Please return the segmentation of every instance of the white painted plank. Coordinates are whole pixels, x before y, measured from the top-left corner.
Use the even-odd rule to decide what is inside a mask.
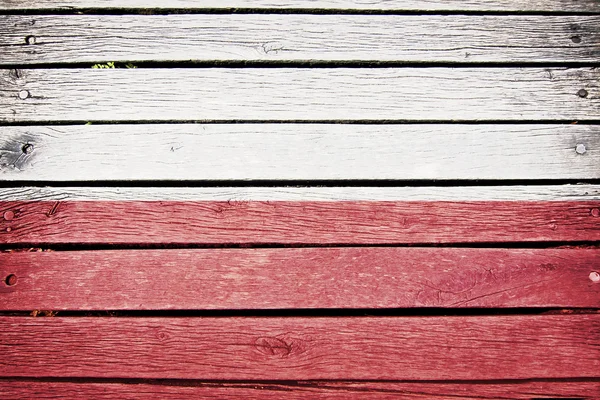
[[[63,181],[127,180],[296,180],[417,179],[600,179],[600,127],[596,125],[428,125],[251,124],[160,124],[153,125],[23,126],[0,127],[0,180]]]
[[[494,16],[346,15],[291,15],[271,14],[233,15],[72,15],[65,16],[13,15],[0,16],[0,64],[22,64],[59,62],[140,61],[233,60],[256,61],[387,61],[414,62],[597,62],[600,58],[600,16]]]
[[[0,122],[31,121],[60,121],[245,120],[281,121],[292,120],[383,120],[443,121],[456,120],[600,120],[600,70],[592,68],[410,68],[273,68],[269,69],[253,68],[230,69],[226,68],[204,68],[200,69],[60,69],[0,70]]]
[[[162,201],[334,201],[359,201],[363,200],[384,201],[575,201],[600,201],[600,185],[580,184],[578,185],[545,185],[493,186],[413,187],[212,187],[88,187],[22,187],[0,188],[0,201]]]
[[[345,9],[368,10],[430,10],[501,11],[537,11],[580,12],[600,12],[600,3],[595,0],[497,0],[493,1],[485,0],[288,0],[284,1],[260,0],[114,0],[0,0],[0,9],[67,9],[90,8],[191,8],[196,9],[209,8],[224,9],[222,8],[271,9]]]

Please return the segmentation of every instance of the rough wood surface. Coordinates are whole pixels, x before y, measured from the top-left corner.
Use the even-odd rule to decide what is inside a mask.
[[[400,179],[600,179],[600,127],[596,125],[428,125],[250,124],[161,125],[31,126],[9,126],[0,128],[0,180],[64,181],[125,180],[306,180]]]
[[[145,61],[228,60],[333,61],[492,62],[595,62],[600,58],[600,16],[492,16],[310,15],[257,14],[253,15],[230,14],[226,15],[137,15],[128,16],[76,15],[63,16],[17,15],[0,16],[0,64],[48,63],[52,62]]]
[[[125,187],[106,186],[98,187],[16,187],[0,188],[0,201],[35,201],[104,200],[123,201],[127,200],[150,201],[224,201],[228,202],[247,201],[358,201],[362,200],[395,201],[567,201],[571,200],[584,201],[600,201],[600,185],[584,184],[574,185],[531,185],[497,186],[425,186],[403,187],[396,186],[380,187],[297,187],[289,186],[267,187]]]
[[[78,399],[112,399],[117,398],[126,400],[155,398],[166,399],[250,399],[254,400],[267,399],[335,399],[395,399],[399,397],[406,399],[421,399],[426,398],[463,400],[476,398],[485,399],[509,398],[514,399],[549,398],[595,398],[600,392],[600,381],[593,380],[557,381],[488,382],[470,383],[366,382],[312,381],[292,383],[287,383],[194,382],[188,382],[171,386],[162,384],[83,383],[0,380],[0,390],[7,398],[15,400],[50,399],[69,397],[76,394]]]
[[[0,253],[0,310],[83,310],[256,309],[460,307],[502,308],[507,307],[567,307],[600,308],[600,283],[594,281],[596,271],[600,271],[600,249],[510,249],[342,248],[307,248],[303,249],[235,249],[36,252]],[[14,276],[17,282],[10,287],[6,284],[8,276]]]
[[[366,379],[371,380],[477,380],[551,378],[598,378],[600,374],[600,314],[575,315],[455,317],[269,318],[86,318],[62,318],[0,317],[0,346],[2,350],[0,361],[0,375],[14,377],[77,377],[242,380]]]
[[[0,202],[0,243],[17,243],[40,244],[46,243],[197,244],[225,244],[229,243],[266,244],[272,243],[293,244],[461,243],[555,241],[600,241],[600,201],[545,202],[541,201],[495,202],[454,202],[350,201],[343,202],[245,201],[120,201],[29,201],[29,202]]]
[[[0,9],[14,10],[21,9],[62,9],[95,8],[189,8],[195,9],[210,8],[214,9],[231,8],[262,9],[266,8],[277,9],[336,9],[432,11],[440,10],[489,11],[524,11],[575,12],[600,12],[600,6],[596,0],[535,0],[524,2],[520,0],[497,0],[492,2],[484,0],[329,0],[288,0],[284,2],[268,0],[120,0],[0,0]]]
[[[0,70],[0,122],[30,121],[225,120],[410,120],[418,121],[483,120],[596,120],[600,118],[600,70],[591,68],[560,69],[556,68],[389,68],[362,69],[348,68],[246,68],[238,69],[219,68],[197,69],[60,69]]]

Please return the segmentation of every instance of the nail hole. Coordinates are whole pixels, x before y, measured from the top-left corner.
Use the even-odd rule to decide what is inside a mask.
[[[5,284],[8,286],[12,286],[16,285],[17,281],[17,279],[16,275],[12,274],[9,274],[5,279]]]
[[[571,30],[576,31],[580,29],[582,27],[578,24],[574,23],[575,24],[571,24],[570,27]]]
[[[33,152],[34,148],[33,144],[25,144],[22,148],[22,152],[25,154],[31,154]]]
[[[582,98],[586,98],[588,95],[589,94],[587,90],[583,89],[580,89],[577,93],[578,96]]]
[[[30,95],[30,93],[26,90],[21,90],[18,95],[20,99],[24,100],[28,98]]]
[[[582,40],[580,36],[576,35],[577,36],[572,36],[571,39],[573,43],[581,43]]]
[[[596,272],[597,271],[592,271],[589,275],[589,279],[594,283],[599,283],[600,281],[600,273]]]
[[[30,35],[25,38],[26,45],[32,45],[36,44],[36,37],[32,35]]]
[[[600,217],[600,209],[596,208],[595,208],[591,210],[590,213],[593,217]]]
[[[583,144],[577,144],[576,149],[577,154],[583,155],[584,154],[587,152],[587,149],[585,145]]]

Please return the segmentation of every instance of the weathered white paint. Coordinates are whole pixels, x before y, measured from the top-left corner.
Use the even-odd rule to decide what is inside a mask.
[[[106,180],[299,180],[404,179],[589,179],[600,178],[600,127],[595,125],[417,125],[273,124],[162,124],[158,125],[16,126],[0,127],[0,180],[85,181]],[[582,155],[577,149],[584,145],[587,151]]]
[[[600,3],[595,0],[497,0],[493,1],[485,0],[288,0],[284,1],[260,0],[115,0],[0,0],[0,9],[52,9],[103,8],[191,8],[195,9],[208,8],[240,8],[259,9],[263,8],[284,9],[346,9],[369,10],[457,10],[480,11],[554,11],[595,12],[600,11]]]
[[[59,62],[140,61],[232,60],[257,61],[379,61],[426,62],[596,62],[600,57],[600,16],[482,16],[380,15],[298,15],[266,14],[248,15],[232,14],[228,15],[70,15],[66,16],[14,15],[0,16],[0,64],[21,64]]]
[[[174,120],[413,120],[481,120],[600,120],[600,70],[592,68],[403,68],[238,68],[189,69],[60,69],[0,70],[0,121],[11,122],[21,121]],[[24,100],[18,96],[24,90],[28,94]]]
[[[196,188],[176,187],[163,188],[157,187],[148,188],[144,187],[34,187],[0,188],[0,201],[63,201],[67,200],[86,201],[104,200],[125,201],[235,201],[239,200],[256,201],[354,201],[366,200],[381,201],[567,201],[571,200],[592,201],[600,200],[600,185],[573,185],[539,186],[535,185],[519,186],[481,186],[449,187],[214,187],[200,187]]]

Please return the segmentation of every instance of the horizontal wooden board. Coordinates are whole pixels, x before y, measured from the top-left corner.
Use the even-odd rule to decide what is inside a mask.
[[[271,244],[322,244],[467,243],[535,241],[600,241],[600,201],[545,202],[541,201],[495,202],[424,202],[364,201],[328,202],[308,201],[304,202],[284,201],[189,201],[22,201],[0,203],[0,243],[26,243],[30,244],[59,243],[166,244]]]
[[[139,61],[208,61],[217,60],[240,61],[389,61],[412,62],[596,62],[600,57],[600,16],[504,16],[324,15],[240,14],[210,15],[142,15],[120,16],[108,15],[30,16],[14,15],[0,16],[0,64],[22,64],[60,62]]]
[[[551,378],[598,378],[600,374],[600,314],[548,316],[419,317],[308,318],[304,317],[270,318],[62,318],[0,317],[0,345],[3,355],[0,359],[0,375],[15,377],[76,377],[245,380],[361,379],[376,380],[475,380]]]
[[[125,250],[121,251],[27,252],[0,253],[0,310],[92,310],[257,309],[463,307],[567,307],[600,308],[600,283],[595,282],[595,272],[600,270],[600,249],[509,249],[345,248],[284,249]],[[16,279],[11,286],[6,284],[8,275]]]
[[[390,399],[400,397],[404,399],[420,399],[426,398],[443,399],[495,399],[504,398],[517,399],[546,398],[595,398],[600,391],[600,381],[592,380],[560,381],[484,382],[474,383],[368,382],[314,381],[291,383],[195,382],[173,385],[157,384],[89,383],[0,380],[0,391],[8,398],[15,400],[44,399],[52,399],[68,397],[76,394],[78,399],[111,399],[118,398],[123,400],[156,398],[167,399],[262,399],[327,399]]]
[[[276,186],[270,187],[253,187],[249,186],[235,187],[120,187],[111,186],[91,187],[14,187],[0,188],[0,201],[58,201],[75,200],[79,201],[102,200],[124,201],[128,200],[149,201],[224,201],[228,202],[251,201],[317,201],[321,202],[342,201],[482,201],[600,201],[600,185],[586,184],[568,185],[522,185],[500,186],[416,186],[404,187],[396,186],[362,187],[357,186],[315,187]]]
[[[62,181],[131,180],[289,180],[419,179],[600,179],[600,125],[428,125],[252,124],[160,124],[156,125],[23,126],[0,126],[0,180]]]
[[[525,2],[518,0],[497,0],[492,2],[483,0],[371,0],[367,1],[359,0],[288,0],[284,2],[269,0],[123,0],[3,0],[0,4],[0,9],[12,10],[21,9],[62,9],[95,8],[190,8],[195,9],[210,8],[214,9],[233,8],[261,9],[334,9],[379,10],[427,10],[431,11],[444,10],[487,11],[539,11],[562,12],[600,12],[600,6],[596,0],[534,0]]]
[[[190,69],[58,69],[0,70],[0,122],[48,121],[96,121],[247,120],[278,121],[301,120],[386,120],[439,121],[462,120],[476,121],[495,120],[596,120],[600,118],[600,69],[586,68],[373,68],[240,68],[194,68]]]

